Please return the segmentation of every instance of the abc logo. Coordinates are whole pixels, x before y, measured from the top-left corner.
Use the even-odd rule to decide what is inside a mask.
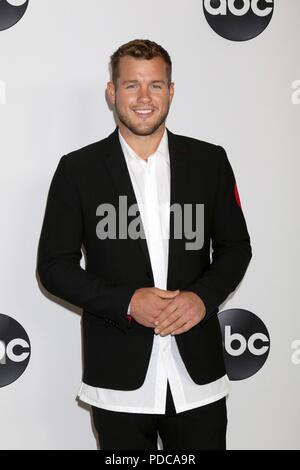
[[[268,331],[263,322],[253,313],[243,309],[229,309],[220,313],[219,318],[222,333],[226,367],[228,376],[230,380],[242,380],[252,376],[260,370],[266,361],[269,354],[270,346],[270,339]]]
[[[22,18],[26,11],[28,6],[29,0],[0,0],[0,31],[5,30],[11,27],[17,23]]]
[[[29,362],[30,356],[30,342],[27,334],[23,327],[15,320],[8,316],[0,314],[0,388],[10,384],[19,378],[25,370]]]
[[[263,32],[270,22],[273,14],[274,6],[273,0],[203,0],[203,7],[205,16],[209,24],[215,32],[224,38],[235,41],[246,41],[254,38]]]

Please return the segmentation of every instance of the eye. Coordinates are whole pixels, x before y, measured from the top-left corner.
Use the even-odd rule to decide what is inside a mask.
[[[154,89],[161,89],[162,87],[162,86],[158,84],[154,84],[152,85]]]
[[[132,89],[136,87],[138,85],[134,84],[129,84],[131,85],[128,85],[127,84],[126,89]]]

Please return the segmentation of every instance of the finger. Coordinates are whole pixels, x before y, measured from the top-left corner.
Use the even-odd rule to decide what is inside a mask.
[[[181,325],[184,321],[186,321],[183,316],[184,311],[183,313],[181,310],[177,309],[167,317],[162,323],[158,324],[155,328],[155,332],[160,333],[165,332],[171,325],[177,328],[177,327],[181,326],[179,324],[181,321]],[[175,322],[177,322],[176,324],[175,326]]]
[[[157,318],[157,325],[161,326],[160,325],[177,309],[178,309],[179,305],[177,301],[177,299],[173,299],[166,305],[162,305],[160,310],[161,310]]]
[[[190,330],[194,325],[191,321],[187,321],[185,324],[175,330],[174,329],[171,333],[171,335],[174,335],[181,334]]]
[[[178,306],[176,310],[172,313],[163,321],[157,325],[156,326],[155,331],[157,328],[160,332],[164,330],[172,323],[178,318],[182,318],[185,322],[190,321],[194,321],[194,314],[193,309],[190,309],[186,310],[186,307],[184,305]]]
[[[174,301],[169,303],[166,307],[161,310],[161,312],[155,322],[155,323],[159,328],[167,326],[174,318],[178,318],[178,315],[173,315],[176,310],[178,309],[178,306]]]
[[[158,288],[154,288],[156,294],[161,298],[172,298],[179,294],[180,291],[178,290],[174,291],[164,290]]]
[[[183,317],[180,317],[172,323],[167,327],[161,330],[159,334],[162,336],[165,336],[181,328],[187,323],[187,319]]]
[[[161,299],[157,297],[156,297],[153,302],[153,306],[154,314],[155,319],[158,320],[165,308],[175,300],[171,299]]]

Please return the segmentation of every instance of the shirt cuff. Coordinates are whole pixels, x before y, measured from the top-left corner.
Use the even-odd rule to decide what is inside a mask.
[[[131,309],[130,304],[129,304],[127,312],[127,315],[130,315]]]

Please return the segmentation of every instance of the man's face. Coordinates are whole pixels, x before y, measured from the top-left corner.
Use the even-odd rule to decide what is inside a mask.
[[[129,56],[125,56],[120,59],[119,68],[119,74],[116,86],[111,82],[108,83],[107,91],[109,99],[114,107],[118,118],[120,122],[135,135],[144,136],[153,134],[165,121],[169,111],[174,92],[174,83],[168,84],[166,63],[159,56],[149,60],[137,59]]]

